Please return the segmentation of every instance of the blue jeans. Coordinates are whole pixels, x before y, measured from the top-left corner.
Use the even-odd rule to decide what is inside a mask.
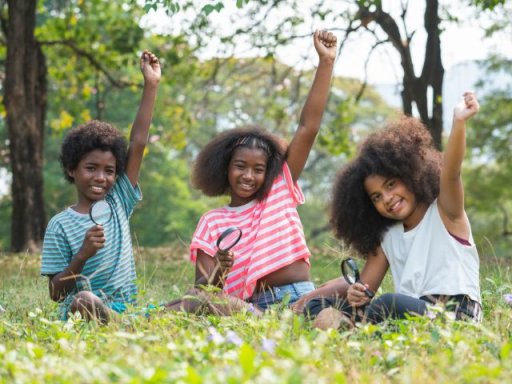
[[[403,319],[410,315],[427,315],[429,311],[428,304],[434,304],[438,301],[446,303],[446,310],[455,313],[456,320],[472,320],[477,322],[481,322],[482,312],[480,304],[465,295],[456,295],[452,296],[438,295],[423,296],[418,299],[403,294],[395,293],[386,293],[375,299],[369,304],[360,308],[363,309],[362,314],[357,312],[348,302],[340,298],[330,297],[315,298],[308,302],[304,310],[304,314],[311,319],[315,317],[324,309],[328,307],[333,307],[341,311],[348,317],[357,322],[366,321],[373,323],[379,323],[389,319]]]
[[[286,303],[289,305],[294,303],[302,296],[314,290],[315,288],[313,282],[309,281],[298,282],[279,286],[270,287],[262,291],[254,293],[251,298],[247,300],[257,306],[262,310],[266,310],[270,305],[282,302],[286,299]]]

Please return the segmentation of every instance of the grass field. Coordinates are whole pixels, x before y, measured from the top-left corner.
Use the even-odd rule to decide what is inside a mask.
[[[193,267],[188,261],[186,247],[178,245],[171,249],[136,249],[140,293],[140,308],[134,308],[119,321],[104,327],[74,319],[64,323],[56,319],[56,305],[49,300],[46,279],[39,276],[39,256],[0,254],[0,302],[7,310],[0,318],[0,383],[167,383],[238,383],[242,382],[263,383],[501,383],[512,382],[512,310],[502,299],[503,293],[512,292],[509,264],[492,258],[482,260],[481,279],[485,316],[482,325],[454,322],[445,316],[439,316],[436,320],[414,319],[377,326],[367,325],[345,332],[312,330],[302,317],[295,316],[288,310],[267,312],[263,318],[257,319],[250,313],[241,313],[232,317],[198,316],[155,312],[150,320],[136,313],[149,303],[158,304],[178,296],[191,286]],[[338,276],[341,254],[333,249],[315,253],[312,272],[316,284]],[[387,278],[382,291],[392,291],[391,281]]]

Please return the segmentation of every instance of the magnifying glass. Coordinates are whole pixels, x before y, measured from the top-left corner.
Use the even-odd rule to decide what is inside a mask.
[[[242,230],[238,227],[234,226],[228,228],[221,234],[217,240],[216,244],[219,250],[226,252],[228,251],[238,243],[242,235]]]
[[[355,261],[351,258],[345,258],[341,263],[341,270],[344,277],[347,283],[351,285],[355,283],[360,283],[364,285],[360,279],[359,270]],[[374,298],[374,293],[369,289],[365,287],[365,294],[370,298]]]
[[[90,218],[95,224],[104,226],[106,224],[112,219],[113,214],[113,210],[110,203],[105,200],[98,200],[91,205],[89,213]]]

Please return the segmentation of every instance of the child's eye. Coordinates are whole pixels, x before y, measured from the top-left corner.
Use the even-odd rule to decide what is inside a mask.
[[[373,195],[371,198],[372,202],[375,203],[379,201],[380,197],[380,195]]]
[[[390,181],[389,181],[387,186],[389,187],[387,188],[391,188],[395,185],[395,181],[393,180],[392,180]]]
[[[256,173],[261,174],[263,174],[265,171],[265,169],[256,169]]]

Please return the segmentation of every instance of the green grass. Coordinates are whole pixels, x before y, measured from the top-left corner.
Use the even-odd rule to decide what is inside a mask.
[[[242,382],[265,383],[426,383],[441,382],[464,383],[499,383],[512,382],[512,311],[501,299],[503,293],[512,292],[509,263],[492,258],[482,260],[481,277],[485,316],[482,325],[454,322],[443,316],[433,321],[426,319],[414,319],[378,326],[366,325],[352,331],[342,332],[312,330],[304,319],[293,315],[289,310],[268,312],[259,320],[248,313],[241,313],[232,317],[198,316],[183,314],[157,313],[149,321],[143,316],[124,316],[121,321],[102,326],[73,319],[63,323],[56,319],[56,305],[49,300],[46,279],[39,276],[39,257],[28,255],[0,255],[0,303],[8,310],[0,318],[0,383],[103,383],[108,382],[131,383],[238,383]],[[193,272],[185,245],[164,249],[137,249],[136,256],[139,276],[140,304],[161,303],[178,296],[191,286]],[[315,251],[313,272],[316,283],[338,276],[341,255],[337,250],[325,249],[321,252]],[[384,291],[392,291],[391,279],[385,278]],[[142,308],[133,308],[132,313]]]

